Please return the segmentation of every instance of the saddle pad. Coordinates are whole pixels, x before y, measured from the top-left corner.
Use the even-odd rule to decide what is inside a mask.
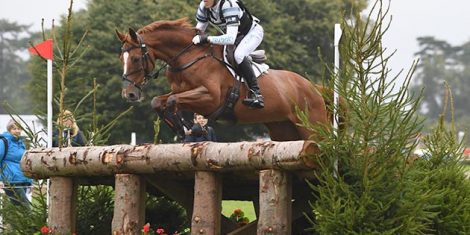
[[[253,62],[252,63],[252,67],[255,73],[255,75],[257,78],[261,75],[265,73],[268,73],[269,67],[270,66],[265,63],[260,64]],[[240,81],[241,77],[237,76],[234,70],[231,68],[227,66],[225,67],[229,70],[233,77]],[[225,64],[230,64],[227,59],[227,51],[224,47],[224,56],[223,56]],[[241,81],[244,82],[244,80]]]

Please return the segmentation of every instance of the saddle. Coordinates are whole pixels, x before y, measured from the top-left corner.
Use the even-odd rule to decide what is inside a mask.
[[[233,109],[240,96],[240,90],[241,80],[242,76],[239,75],[238,68],[237,64],[234,58],[234,52],[236,48],[233,44],[225,47],[224,54],[224,61],[227,65],[227,69],[231,72],[235,79],[234,86],[229,89],[226,95],[225,103],[207,118],[214,120],[220,119],[232,123],[236,123],[236,117],[234,116]],[[265,62],[267,61],[267,57],[264,50],[257,50],[252,53],[248,56],[251,58],[253,69],[257,78],[268,71],[269,67]]]
[[[256,71],[260,74],[261,74],[265,72],[270,68],[264,63],[267,61],[267,57],[265,51],[266,50],[257,50],[253,52],[248,56],[251,58],[252,64],[254,71]],[[240,76],[238,71],[237,70],[237,64],[234,58],[234,52],[236,48],[234,45],[230,45],[225,47],[225,54],[224,58],[225,62],[229,64],[235,71],[236,75]]]

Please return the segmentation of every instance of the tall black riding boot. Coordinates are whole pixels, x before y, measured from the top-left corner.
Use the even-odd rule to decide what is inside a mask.
[[[251,66],[251,65],[250,61],[248,57],[245,57],[243,61],[239,65],[239,70],[242,76],[245,80],[250,90],[248,96],[244,99],[242,103],[248,106],[255,108],[260,109],[264,107],[264,102],[263,97],[260,92],[260,91],[255,74]]]

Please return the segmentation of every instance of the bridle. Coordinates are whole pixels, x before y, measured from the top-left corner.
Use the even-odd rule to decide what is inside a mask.
[[[122,78],[123,86],[127,86],[132,85],[142,91],[142,88],[147,84],[150,79],[155,79],[159,74],[163,67],[158,70],[159,71],[153,72],[149,72],[148,67],[149,67],[149,63],[153,63],[152,62],[149,57],[149,53],[146,45],[143,39],[140,35],[137,35],[138,45],[132,45],[131,47],[127,48],[122,47],[121,49],[121,53],[130,52],[131,50],[138,49],[140,48],[141,54],[141,66],[140,68],[130,72],[131,73],[123,73]],[[144,81],[140,84],[135,83],[135,82],[128,79],[128,75],[129,76],[133,74],[141,72],[142,70],[144,73]]]
[[[169,66],[169,72],[179,72],[183,71],[203,59],[208,57],[212,57],[221,62],[224,63],[224,61],[214,56],[213,53],[212,46],[210,47],[211,49],[210,53],[206,53],[190,62],[182,65],[175,68],[170,66],[170,64],[177,60],[180,56],[186,52],[195,45],[192,42],[167,62],[166,62],[157,70],[155,72],[149,71],[149,63],[153,63],[150,58],[148,49],[141,35],[137,34],[138,45],[133,45],[128,48],[121,48],[121,53],[129,52],[129,51],[140,48],[141,54],[141,67],[129,73],[123,73],[122,78],[123,86],[127,87],[127,86],[131,85],[137,88],[141,91],[145,87],[149,80],[158,78],[161,71]],[[142,71],[144,72],[144,80],[139,84],[127,78],[131,75]]]

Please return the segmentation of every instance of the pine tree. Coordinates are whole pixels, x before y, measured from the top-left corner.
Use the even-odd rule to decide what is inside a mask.
[[[361,18],[359,12],[354,13],[356,20],[343,23],[343,37],[341,43],[342,64],[340,74],[336,77],[338,86],[336,90],[342,99],[342,106],[346,111],[346,122],[342,129],[336,134],[328,128],[319,127],[304,121],[303,125],[320,133],[322,140],[318,143],[322,154],[316,158],[320,169],[317,173],[317,181],[309,183],[315,196],[311,202],[311,211],[307,216],[312,225],[310,232],[318,234],[457,234],[468,230],[468,199],[462,196],[468,193],[469,182],[464,179],[462,171],[458,171],[457,159],[459,148],[455,141],[455,133],[446,132],[442,127],[430,136],[425,138],[431,157],[418,159],[413,153],[423,122],[417,115],[422,93],[409,93],[408,87],[416,65],[406,74],[405,83],[401,84],[397,92],[392,89],[397,76],[390,78],[387,64],[390,57],[382,44],[382,37],[387,30],[387,8],[379,0],[366,20]],[[326,84],[333,89],[333,81]]]

